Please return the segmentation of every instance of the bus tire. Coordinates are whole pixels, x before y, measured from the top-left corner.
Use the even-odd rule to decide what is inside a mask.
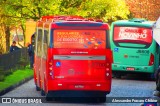
[[[41,96],[45,96],[45,91],[43,90],[41,90]]]
[[[40,86],[39,88],[36,84],[36,91],[40,91]]]
[[[160,78],[159,76],[156,82],[156,90],[160,91]]]
[[[155,74],[153,73],[154,74],[150,74],[150,79],[154,81],[155,81]]]

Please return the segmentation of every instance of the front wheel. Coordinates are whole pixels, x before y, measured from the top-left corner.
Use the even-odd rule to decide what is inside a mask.
[[[156,90],[160,91],[160,77],[158,77],[156,81]]]
[[[41,96],[45,96],[45,91],[43,90],[41,90]]]
[[[40,91],[40,86],[39,88],[36,84],[36,91]]]

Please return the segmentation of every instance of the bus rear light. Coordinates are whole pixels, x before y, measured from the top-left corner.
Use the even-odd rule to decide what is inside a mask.
[[[48,73],[51,79],[55,78],[54,77],[53,70],[53,60],[51,59],[48,64],[50,66],[48,68],[49,72],[50,73]]]
[[[48,69],[51,71],[54,69],[51,67]]]
[[[49,75],[52,76],[53,74],[53,72],[50,72]]]
[[[149,67],[150,66],[154,64],[154,56],[151,52],[149,63]]]
[[[109,77],[110,75],[110,73],[108,72],[106,72],[106,76]]]
[[[50,78],[53,79],[54,79],[53,72],[52,70],[50,73],[49,71]]]
[[[106,71],[109,71],[109,68],[106,68]]]
[[[53,65],[53,63],[51,62],[49,62],[49,65]]]

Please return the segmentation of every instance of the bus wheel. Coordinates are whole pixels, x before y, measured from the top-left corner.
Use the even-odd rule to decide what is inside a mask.
[[[154,81],[155,81],[155,77],[154,74],[150,74],[150,79]]]
[[[157,80],[156,83],[157,81],[156,86],[156,90],[160,91],[160,78],[159,76]]]
[[[40,86],[39,88],[36,84],[36,91],[40,91]]]
[[[41,96],[45,96],[45,91],[43,90],[41,90]]]

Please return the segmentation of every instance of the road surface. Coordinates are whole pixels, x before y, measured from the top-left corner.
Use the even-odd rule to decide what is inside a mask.
[[[127,79],[125,78],[121,78],[123,79],[113,79],[112,82],[112,89],[110,94],[108,95],[107,96],[107,100],[110,100],[112,96],[113,97],[120,97],[118,98],[125,97],[152,97],[153,93],[153,92],[155,89],[155,82],[153,81],[141,79],[137,79],[137,80],[131,78]],[[41,97],[40,92],[36,91],[35,88],[33,79],[29,81],[21,86],[6,94],[2,97]],[[90,106],[94,105],[99,106],[140,106],[141,103],[75,103],[57,102],[53,101],[52,103],[32,104],[24,104],[22,105],[25,106],[76,106]],[[23,104],[18,104],[16,103],[14,104],[0,104],[2,106],[19,106]]]

